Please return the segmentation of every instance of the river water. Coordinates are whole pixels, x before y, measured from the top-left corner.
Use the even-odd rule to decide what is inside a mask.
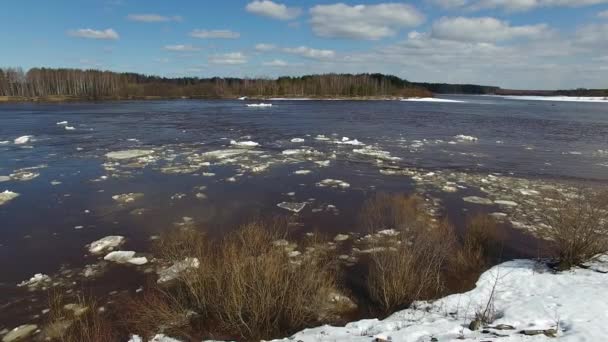
[[[362,202],[375,192],[416,192],[424,196],[438,215],[448,215],[458,224],[471,211],[515,211],[495,205],[486,206],[461,200],[470,195],[521,202],[518,211],[537,202],[520,198],[537,192],[525,190],[580,183],[598,187],[608,184],[608,108],[607,104],[516,100],[487,96],[452,96],[445,99],[461,102],[341,101],[272,101],[273,107],[249,108],[244,101],[203,101],[195,100],[50,104],[3,104],[0,109],[0,192],[7,190],[20,195],[0,206],[0,313],[19,306],[23,315],[34,316],[19,301],[26,291],[15,285],[37,273],[52,274],[94,263],[100,258],[89,254],[85,245],[106,235],[123,235],[128,240],[123,248],[145,252],[150,238],[181,223],[193,224],[216,235],[254,217],[279,214],[294,216],[294,235],[316,229],[331,235],[358,231],[357,214]],[[118,266],[105,277],[104,291],[137,286],[138,278],[123,275],[140,272]],[[298,214],[277,206],[280,202],[307,203]],[[525,255],[535,254],[516,236],[511,247]],[[113,196],[132,193],[142,194],[126,204],[116,200]],[[30,136],[26,143],[15,144],[15,138]],[[0,327],[10,320],[0,314]]]

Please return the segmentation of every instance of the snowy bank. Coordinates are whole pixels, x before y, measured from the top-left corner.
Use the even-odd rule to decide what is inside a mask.
[[[433,302],[418,302],[411,308],[396,313],[384,320],[370,319],[350,323],[343,327],[323,326],[304,330],[282,341],[370,341],[374,338],[395,341],[457,341],[463,339],[474,341],[494,340],[500,335],[499,341],[540,341],[550,339],[543,334],[555,329],[561,341],[602,341],[608,333],[608,303],[605,299],[605,294],[608,290],[608,274],[589,269],[577,269],[557,274],[531,260],[517,260],[501,264],[482,274],[474,289],[466,293],[451,295]],[[469,324],[474,318],[475,312],[486,305],[495,283],[494,304],[499,319],[475,332],[468,329]],[[608,266],[608,256],[593,265]]]
[[[547,101],[570,102],[581,102],[604,103],[608,103],[608,97],[586,97],[564,96],[500,96],[507,99],[517,100],[540,101]]]

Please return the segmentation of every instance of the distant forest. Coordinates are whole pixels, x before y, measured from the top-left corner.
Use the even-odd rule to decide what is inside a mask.
[[[131,73],[120,73],[108,71],[69,69],[32,68],[26,72],[20,68],[0,68],[0,96],[6,99],[25,100],[112,99],[165,98],[232,98],[244,96],[253,97],[327,97],[339,98],[408,97],[426,97],[436,94],[476,94],[608,96],[608,90],[591,90],[585,89],[550,91],[518,90],[508,90],[497,87],[467,84],[419,83],[405,80],[395,76],[379,74],[334,74],[312,75],[297,77],[280,77],[276,79],[220,78],[205,78],[191,77],[169,78]]]

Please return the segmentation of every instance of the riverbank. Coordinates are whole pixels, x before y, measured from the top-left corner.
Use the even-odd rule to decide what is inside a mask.
[[[0,104],[5,103],[59,103],[82,102],[128,101],[147,101],[170,100],[235,100],[240,99],[234,96],[210,96],[204,95],[182,96],[138,96],[116,97],[81,97],[59,95],[55,96],[30,97],[8,96],[0,96]],[[251,101],[275,101],[324,100],[347,101],[396,101],[404,99],[415,99],[419,97],[400,97],[387,95],[385,96],[355,96],[351,97],[337,96],[286,96],[282,97],[270,96],[259,96],[247,97],[246,100]],[[424,98],[434,98],[431,93]]]

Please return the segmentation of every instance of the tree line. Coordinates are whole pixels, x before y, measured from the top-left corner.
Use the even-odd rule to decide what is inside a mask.
[[[346,97],[401,96],[405,97],[418,96],[430,96],[431,92],[425,88],[394,76],[378,74],[334,74],[312,75],[297,77],[280,77],[276,79],[220,78],[205,78],[191,77],[169,78],[131,73],[120,73],[108,71],[92,70],[36,68],[25,71],[20,68],[0,68],[0,96],[32,98],[59,96],[96,99],[111,98],[170,97],[230,98],[243,96]]]

